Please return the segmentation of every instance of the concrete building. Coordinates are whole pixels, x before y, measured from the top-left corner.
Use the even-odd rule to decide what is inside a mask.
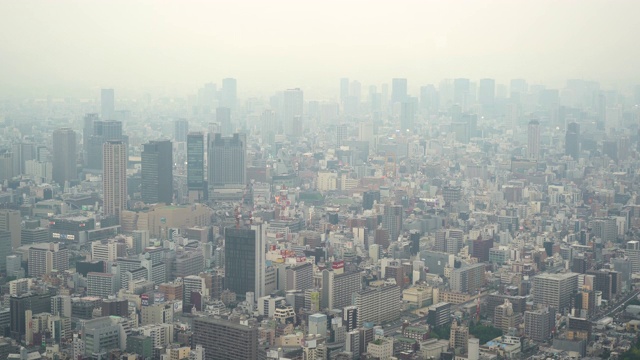
[[[578,273],[570,273],[552,274],[544,273],[533,277],[533,300],[535,305],[543,305],[553,307],[562,313],[569,308],[571,303],[571,298],[576,291],[578,286]]]
[[[200,345],[204,348],[206,360],[225,360],[248,359],[258,359],[258,329],[253,326],[233,323],[220,319],[206,317],[194,318],[193,325],[193,344]]]
[[[401,304],[401,289],[396,285],[385,285],[380,287],[373,287],[357,292],[354,296],[354,304],[358,310],[358,326],[360,327],[365,322],[373,322],[380,325],[384,322],[395,320],[400,316]]]

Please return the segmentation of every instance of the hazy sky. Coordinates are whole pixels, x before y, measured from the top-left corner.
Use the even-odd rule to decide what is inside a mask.
[[[237,77],[239,96],[294,87],[303,87],[307,98],[337,96],[339,77],[347,76],[365,85],[389,82],[392,77],[408,77],[410,92],[415,93],[420,85],[454,77],[492,77],[506,83],[510,78],[523,77],[534,83],[563,84],[566,78],[580,78],[625,85],[640,83],[639,0],[594,0],[426,1],[273,0],[251,1],[138,1],[0,0],[0,95],[27,92],[37,95],[90,92],[101,87],[142,90],[151,88],[180,93],[194,92],[203,83],[212,81],[220,84],[222,77]]]

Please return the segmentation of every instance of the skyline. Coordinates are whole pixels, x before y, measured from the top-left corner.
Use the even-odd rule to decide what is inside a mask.
[[[201,2],[82,2],[65,0],[53,2],[32,1],[0,2],[0,11],[5,19],[0,24],[0,48],[4,50],[0,63],[0,96],[93,96],[88,92],[101,88],[116,88],[122,94],[158,93],[172,95],[192,93],[205,83],[228,77],[236,78],[241,85],[238,90],[240,97],[272,94],[276,90],[300,87],[312,98],[336,97],[338,78],[347,77],[360,81],[363,85],[388,83],[391,78],[409,78],[409,93],[416,93],[419,86],[450,78],[494,78],[500,84],[515,78],[524,78],[531,82],[559,88],[569,78],[599,81],[606,87],[629,88],[640,82],[640,74],[632,70],[640,49],[623,40],[640,30],[640,25],[633,17],[640,5],[633,1],[581,1],[472,2],[404,1],[400,2],[330,1],[317,5],[287,1]]]

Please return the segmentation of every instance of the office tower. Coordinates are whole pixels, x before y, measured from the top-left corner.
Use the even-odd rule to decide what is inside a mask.
[[[109,242],[95,241],[91,243],[91,261],[97,261],[112,262],[116,260],[118,256],[118,243],[109,241]]]
[[[4,209],[0,209],[0,230],[7,231],[11,233],[11,240],[10,244],[13,249],[17,249],[21,244],[21,231],[22,233],[21,224],[22,219],[21,216],[20,211],[14,210]],[[0,252],[0,254],[7,254],[11,252]]]
[[[368,190],[363,193],[363,210],[370,210],[372,209],[374,204],[380,202],[380,191],[376,190]]]
[[[229,227],[225,229],[225,287],[242,297],[248,292],[253,292],[257,298],[264,296],[265,273],[266,266],[265,262],[266,250],[265,236],[266,226],[259,224],[248,227],[238,228]]]
[[[82,136],[83,146],[83,157],[84,163],[86,166],[88,162],[91,142],[91,138],[94,134],[94,121],[100,121],[99,114],[95,113],[89,113],[84,116],[83,121],[83,132]]]
[[[26,172],[26,162],[31,161],[36,159],[36,145],[32,143],[28,142],[18,142],[12,144],[11,149],[13,164],[13,171],[12,171],[14,175],[25,174]]]
[[[579,159],[580,149],[580,125],[574,122],[568,124],[566,133],[565,138],[565,155],[571,156],[575,160]]]
[[[67,181],[72,181],[77,179],[76,152],[76,134],[71,128],[62,128],[54,131],[53,136],[53,180],[63,187]]]
[[[393,242],[397,241],[400,234],[402,230],[403,214],[403,209],[401,205],[397,205],[385,204],[383,218],[383,226],[389,233],[390,241]]]
[[[208,185],[211,187],[222,187],[230,185],[240,186],[244,187],[246,183],[246,156],[247,146],[245,134],[234,134],[230,137],[223,137],[221,134],[217,133],[212,135],[209,140],[208,153]]]
[[[353,295],[353,304],[357,307],[358,311],[357,322],[359,328],[365,322],[372,322],[379,324],[395,320],[400,317],[401,305],[401,288],[395,285],[384,285],[379,287],[373,287],[362,290]]]
[[[216,110],[216,120],[220,127],[221,132],[223,136],[230,136],[233,132],[233,127],[231,121],[231,109],[224,107],[218,107]]]
[[[12,250],[12,245],[11,232],[3,230],[0,230],[0,271],[7,271],[7,265],[6,261],[7,259],[7,255],[11,254]]]
[[[150,204],[160,203],[171,204],[173,199],[173,166],[172,143],[168,140],[158,140],[143,144],[143,150],[141,156],[141,161],[142,199],[145,203]]]
[[[426,111],[430,114],[436,113],[439,109],[439,101],[438,92],[434,85],[430,84],[420,88],[420,105],[421,109]]]
[[[281,133],[280,132],[279,124],[277,122],[277,117],[275,111],[271,110],[264,110],[261,116],[262,132],[262,140],[265,145],[274,146],[275,140],[275,134]]]
[[[71,297],[67,295],[57,295],[52,297],[50,302],[51,306],[51,310],[50,311],[52,315],[66,317],[70,318],[72,315],[72,306]]]
[[[189,122],[185,119],[179,119],[174,121],[174,141],[177,142],[186,142],[187,140],[187,135],[189,132]]]
[[[121,214],[127,207],[127,176],[126,172],[127,168],[127,151],[126,144],[121,141],[106,141],[103,146],[103,203],[105,216],[114,216],[120,222],[121,218]]]
[[[391,102],[393,104],[397,102],[401,103],[407,100],[408,95],[407,86],[407,78],[395,78],[392,79]]]
[[[547,341],[555,327],[555,308],[544,308],[539,310],[527,311],[524,312],[524,336],[534,341],[541,342]]]
[[[463,78],[458,78],[453,80],[453,104],[460,106],[462,111],[466,111],[470,105],[470,83],[469,79]]]
[[[455,292],[472,294],[485,284],[485,264],[475,264],[453,270],[451,274],[451,290]]]
[[[528,93],[528,83],[523,79],[512,79],[510,82],[510,97],[515,99],[519,101],[521,95],[524,95]]]
[[[358,272],[347,272],[337,275],[335,271],[324,269],[322,273],[321,308],[336,309],[340,309],[350,305],[352,305],[352,295],[362,289],[362,275]]]
[[[351,305],[353,306],[348,306],[343,308],[343,323],[346,328],[346,331],[349,332],[358,329],[358,310],[357,306]]]
[[[206,187],[204,177],[204,135],[200,132],[192,132],[187,135],[187,184],[189,192],[190,203],[192,201],[200,202],[206,200]]]
[[[467,326],[462,325],[458,324],[458,320],[454,320],[451,326],[450,332],[449,347],[455,349],[460,349],[460,353],[466,353],[468,349],[469,330]]]
[[[313,265],[310,263],[304,263],[304,264],[292,266],[286,270],[286,290],[298,290],[302,291],[313,288]]]
[[[101,115],[103,119],[108,120],[112,120],[115,112],[115,102],[114,89],[101,89]]]
[[[481,79],[479,83],[478,92],[478,101],[483,107],[485,111],[490,110],[493,108],[495,101],[495,79]]]
[[[80,332],[85,345],[84,357],[106,358],[109,351],[116,349],[124,350],[126,347],[126,334],[122,324],[120,322],[120,318],[110,317],[101,317],[81,322],[80,326],[81,328]]]
[[[539,121],[534,119],[534,120],[529,121],[528,126],[528,136],[527,157],[529,160],[533,160],[535,161],[539,160],[540,156],[540,125]]]
[[[451,304],[444,302],[440,302],[429,306],[428,311],[427,319],[427,323],[433,327],[439,327],[447,325],[451,322]]]
[[[318,313],[317,314],[313,314],[309,316],[308,335],[319,335],[323,337],[327,335],[327,315]]]
[[[282,125],[285,135],[298,136],[302,135],[302,130],[304,127],[302,123],[303,119],[303,108],[304,100],[303,91],[297,87],[296,89],[289,89],[284,91],[283,106]]]
[[[153,358],[153,341],[150,337],[138,335],[128,336],[127,339],[126,351],[129,353],[139,355],[142,359],[148,359]]]
[[[206,360],[225,360],[248,359],[258,359],[258,328],[252,325],[243,325],[209,317],[199,317],[194,319],[193,324],[193,343],[204,348]]]
[[[55,270],[56,271],[61,272],[69,269],[69,250],[59,243],[46,243],[42,244],[35,244],[29,248],[28,269],[30,277],[39,277],[45,274],[48,274]]]
[[[128,149],[128,140],[122,131],[122,123],[119,121],[107,120],[109,121],[99,120],[94,120],[92,124],[92,134],[89,138],[84,140],[87,148],[87,156],[85,166],[86,169],[99,170],[103,170],[103,144],[107,141],[122,141],[125,145],[125,149]]]
[[[416,107],[417,101],[415,101],[415,98],[409,98],[401,103],[400,112],[400,128],[401,132],[408,133],[413,133],[415,129],[415,123]]]
[[[226,78],[222,80],[222,86],[220,92],[220,107],[225,107],[234,110],[236,109],[237,95],[237,83],[236,79],[232,78]]]
[[[343,104],[349,95],[350,94],[349,87],[350,82],[348,78],[341,78],[340,81],[340,99]]]
[[[33,314],[48,313],[51,309],[51,293],[35,293],[29,292],[21,295],[12,295],[9,300],[10,304],[11,321],[10,324],[11,337],[19,342],[21,338],[25,335],[27,327],[31,319],[27,319],[26,313],[29,311]]]
[[[116,292],[116,278],[114,274],[108,273],[91,272],[87,274],[87,294],[90,296],[96,296],[102,298],[106,298]]]
[[[484,239],[480,237],[480,238],[476,239],[472,241],[472,257],[477,258],[479,262],[489,262],[489,253],[493,246],[493,237],[488,238]]]
[[[340,124],[336,126],[336,146],[338,147],[342,146],[345,141],[348,140],[349,134],[349,125],[347,124]]]
[[[571,306],[571,299],[578,287],[578,274],[569,272],[570,273],[552,274],[543,273],[533,277],[533,295],[534,305],[540,305],[551,306],[561,312],[563,312]]]
[[[601,239],[603,243],[611,242],[615,242],[617,238],[618,230],[617,222],[615,218],[610,217],[608,218],[598,218],[594,219],[589,222],[589,226],[592,230],[594,237]]]
[[[616,140],[607,140],[602,142],[602,154],[607,156],[611,159],[617,162],[618,158],[618,144]]]

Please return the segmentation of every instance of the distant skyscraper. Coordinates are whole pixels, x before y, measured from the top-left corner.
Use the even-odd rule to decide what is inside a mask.
[[[7,231],[11,233],[11,247],[16,250],[21,244],[21,223],[22,219],[21,216],[20,211],[16,210],[2,209],[0,212],[0,230]],[[7,253],[0,252],[0,254],[9,254]],[[0,255],[1,257],[6,255]]]
[[[392,81],[392,85],[391,102],[394,103],[399,102],[401,103],[407,100],[408,95],[407,88],[407,78],[393,78]]]
[[[348,78],[341,78],[340,81],[340,99],[343,103],[349,95],[349,83],[350,83]]]
[[[209,138],[208,155],[208,180],[209,186],[240,185],[244,186],[246,183],[246,151],[247,147],[245,134],[235,134],[230,137],[224,137],[220,134],[214,134]]]
[[[490,109],[494,106],[495,98],[495,92],[496,88],[494,79],[481,79],[479,83],[478,94],[478,99],[479,103],[483,106],[484,110],[486,111]]]
[[[298,136],[302,135],[303,124],[302,123],[303,109],[304,99],[302,90],[298,88],[294,89],[289,89],[284,91],[283,115],[282,120],[284,133],[291,136]]]
[[[108,120],[112,120],[115,112],[115,102],[114,89],[101,89],[101,115],[103,119]]]
[[[125,142],[120,141],[106,141],[103,146],[103,192],[104,216],[115,216],[119,221],[121,218],[121,212],[126,209],[127,197],[127,178],[126,174],[127,166],[127,151]]]
[[[225,107],[235,111],[237,99],[237,83],[236,79],[232,78],[226,78],[222,80],[222,87],[220,91],[220,107]]]
[[[383,218],[383,228],[388,230],[391,242],[397,241],[399,236],[402,229],[403,213],[403,209],[401,205],[397,205],[385,204]]]
[[[76,155],[76,134],[71,128],[62,128],[61,129],[55,130],[53,134],[53,180],[60,185],[64,186],[65,182],[75,180],[77,179]]]
[[[99,114],[95,113],[86,114],[83,120],[83,139],[82,137],[83,145],[83,149],[84,153],[83,154],[84,164],[87,165],[88,161],[89,154],[90,148],[90,140],[94,133],[94,122],[99,120]]]
[[[216,109],[216,119],[220,126],[221,131],[224,136],[228,136],[232,134],[233,130],[231,120],[231,109],[224,107],[220,107]]]
[[[571,156],[572,158],[576,160],[579,158],[580,148],[580,125],[574,122],[568,124],[565,139],[565,155]]]
[[[167,140],[159,140],[157,141],[151,141],[143,145],[143,150],[141,156],[141,160],[142,200],[147,204],[160,203],[171,204],[173,199],[173,168],[172,145],[171,141]]]
[[[527,158],[531,160],[539,160],[540,154],[540,125],[539,121],[534,119],[529,122],[528,127],[528,137]]]
[[[453,101],[454,105],[459,105],[463,112],[468,109],[470,100],[470,83],[469,79],[463,78],[458,78],[453,80]]]
[[[253,292],[257,298],[264,296],[264,284],[266,269],[265,261],[266,253],[266,229],[264,225],[260,224],[239,228],[229,227],[225,229],[225,287],[234,292],[240,297],[244,297],[247,292]]]
[[[106,141],[113,140],[119,141],[121,140],[128,144],[126,137],[122,134],[122,123],[119,121],[108,120],[110,121],[97,120],[93,119],[92,126],[92,135],[89,137],[87,147],[87,160],[85,168],[97,170],[102,170],[103,166],[102,162],[103,158],[103,145]],[[86,117],[85,120],[89,120]],[[87,125],[85,121],[85,126]]]
[[[186,142],[187,140],[187,136],[189,129],[189,124],[187,120],[185,119],[179,119],[174,121],[174,141],[179,142]]]
[[[407,132],[409,129],[409,133],[413,133],[415,129],[414,120],[415,118],[417,101],[412,101],[416,98],[411,98],[401,103],[400,116],[400,130],[403,132]]]
[[[192,132],[187,135],[187,185],[190,193],[194,192],[195,195],[193,200],[204,200],[205,198],[206,187],[204,177],[204,135],[200,132]],[[193,196],[190,195],[190,201]]]
[[[421,109],[428,111],[429,113],[433,113],[438,111],[439,103],[438,92],[434,85],[431,84],[426,86],[421,87],[420,92],[420,105]]]

